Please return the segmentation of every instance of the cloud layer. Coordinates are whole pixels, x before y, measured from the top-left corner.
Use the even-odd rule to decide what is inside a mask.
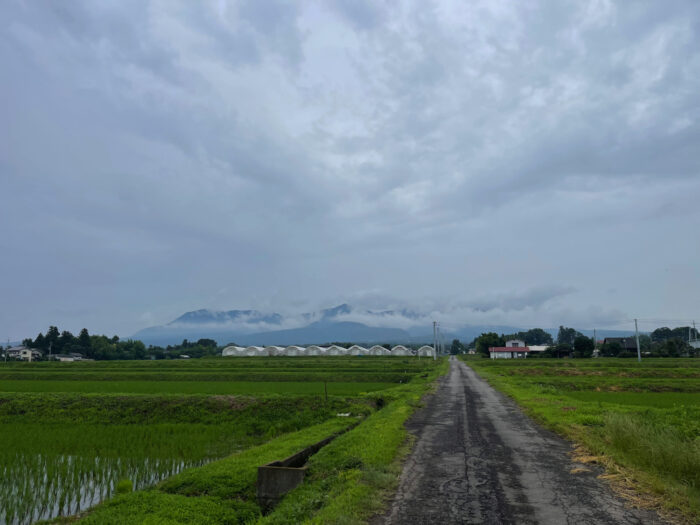
[[[51,324],[126,334],[199,307],[299,312],[360,298],[380,309],[401,305],[439,312],[460,311],[466,323],[492,316],[504,323],[592,323],[640,317],[700,318],[700,249],[698,239],[700,173],[700,13],[695,2],[502,2],[383,2],[338,0],[332,2],[220,1],[204,5],[170,1],[122,2],[114,5],[86,2],[35,3],[11,0],[0,5],[0,96],[0,193],[5,197],[0,208],[0,336],[23,338]]]

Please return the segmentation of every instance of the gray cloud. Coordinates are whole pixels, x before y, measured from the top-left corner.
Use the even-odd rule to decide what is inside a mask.
[[[634,317],[688,318],[698,314],[700,249],[696,243],[700,186],[700,15],[695,2],[561,2],[556,4],[497,2],[333,2],[221,1],[205,6],[179,2],[124,2],[113,6],[79,1],[44,4],[11,0],[0,7],[0,66],[3,72],[0,112],[0,225],[0,337],[18,338],[51,325],[127,334],[148,324],[167,322],[184,311],[202,307],[298,311],[355,299],[377,309],[398,305],[442,312],[454,322],[597,323]]]

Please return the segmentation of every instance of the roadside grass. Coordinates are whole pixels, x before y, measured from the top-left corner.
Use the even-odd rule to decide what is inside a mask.
[[[566,360],[566,366],[544,360],[514,361],[506,363],[482,359],[466,358],[466,362],[494,386],[520,403],[533,418],[568,438],[585,446],[593,455],[606,457],[622,468],[638,490],[649,495],[668,512],[682,515],[688,523],[700,523],[700,380],[688,378],[689,372],[680,365],[687,363],[689,369],[696,369],[698,360],[675,360],[672,367],[660,360],[646,360],[643,367],[627,360],[627,371],[618,360],[609,360],[610,375],[606,375],[606,360]],[[583,372],[594,369],[603,373],[596,376],[567,374],[567,381],[552,383],[548,377],[553,369],[574,370],[579,366]],[[659,390],[658,378],[659,368],[677,374],[680,387],[670,391]],[[621,374],[635,375],[635,388],[633,392],[605,389],[611,384],[620,380]],[[671,375],[662,380],[673,384]],[[653,366],[656,361],[660,361],[658,369]]]
[[[422,397],[434,388],[434,381],[448,370],[449,362],[443,358],[434,370],[423,380],[415,380],[410,384],[391,390],[386,406],[372,415],[359,426],[342,435],[309,459],[309,474],[305,483],[287,495],[273,512],[259,520],[258,524],[280,524],[297,523],[340,524],[363,523],[372,516],[383,509],[388,494],[397,486],[401,468],[401,460],[409,451],[408,434],[403,424],[420,405]]]

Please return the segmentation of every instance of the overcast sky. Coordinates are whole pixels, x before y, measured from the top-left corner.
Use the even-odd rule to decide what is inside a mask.
[[[488,322],[527,326],[630,327],[629,319],[700,320],[700,11],[697,1],[530,1],[380,2],[375,0],[195,2],[182,1],[50,2],[4,0],[0,12],[0,338],[20,339],[56,324],[62,329],[128,335],[143,327],[168,322],[187,310],[252,308],[292,313],[344,302],[374,308],[410,306],[474,324]]]

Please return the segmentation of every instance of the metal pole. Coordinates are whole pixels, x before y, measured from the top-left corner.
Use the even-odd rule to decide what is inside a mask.
[[[593,339],[594,345],[593,357],[597,357],[597,352],[596,354],[597,346],[597,341],[596,330],[594,327],[594,335]]]
[[[433,341],[434,359],[436,358],[437,348],[437,322],[433,320],[433,331],[434,339]]]
[[[641,362],[641,355],[639,339],[638,330],[638,326],[637,319],[635,319],[635,333],[637,350],[638,358],[638,362]]]

